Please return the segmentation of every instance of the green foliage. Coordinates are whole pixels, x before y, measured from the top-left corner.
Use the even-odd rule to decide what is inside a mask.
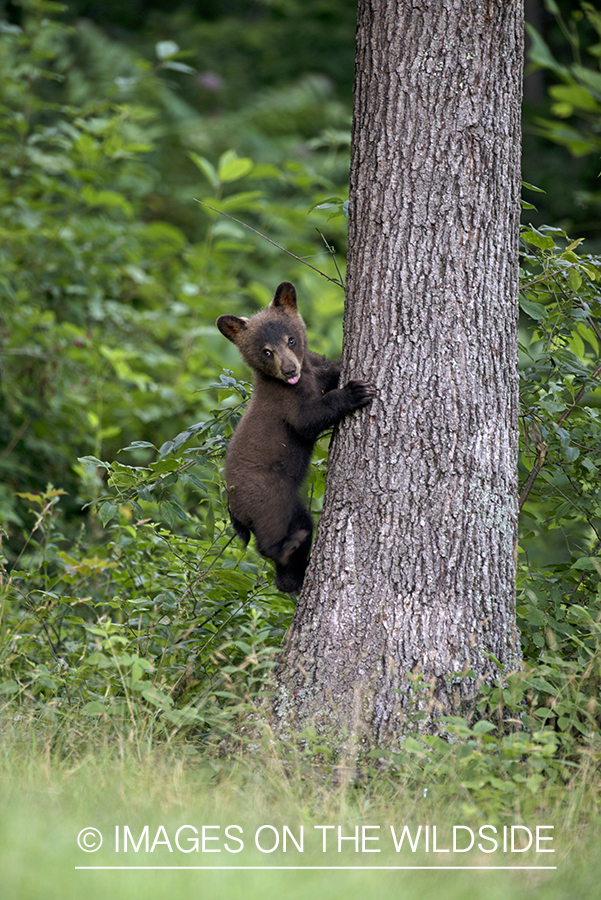
[[[48,479],[59,481],[75,495],[72,446],[97,453],[154,430],[157,423],[190,413],[189,385],[210,372],[210,358],[196,359],[184,372],[178,357],[191,353],[182,341],[184,319],[189,327],[198,314],[198,290],[193,267],[185,264],[186,238],[173,224],[139,219],[141,198],[151,187],[156,176],[145,160],[151,145],[143,137],[151,112],[144,107],[120,104],[113,96],[76,107],[65,102],[55,88],[65,80],[61,63],[71,31],[39,16],[55,7],[35,3],[23,30],[7,27],[0,36],[0,58],[4,67],[0,78],[3,148],[1,175],[2,297],[2,384],[0,430],[5,451],[0,461],[3,483],[42,489]],[[7,518],[18,523],[22,514],[5,491],[2,497]]]
[[[325,250],[306,209],[337,187],[318,169],[334,166],[331,147],[316,151],[310,166],[296,160],[262,163],[204,141],[204,155],[180,145],[195,180],[186,197],[199,222],[197,244],[176,223],[159,219],[166,140],[158,123],[163,113],[175,120],[182,105],[161,78],[165,68],[186,75],[176,42],[158,42],[153,65],[131,55],[82,22],[75,31],[55,21],[56,7],[34,0],[25,4],[22,28],[5,24],[0,32],[2,169],[2,261],[0,437],[0,516],[4,528],[0,620],[0,690],[4,697],[61,720],[75,710],[95,721],[134,726],[137,735],[191,727],[201,734],[218,733],[221,710],[233,711],[238,682],[248,691],[254,670],[262,675],[291,616],[291,602],[271,588],[263,563],[250,548],[246,555],[232,544],[219,471],[225,444],[250,389],[228,370],[214,381],[225,360],[240,365],[233,348],[220,339],[213,322],[219,313],[264,306],[281,277],[282,254],[248,231],[193,204],[195,190],[215,208],[242,214],[296,251],[297,263],[285,273],[298,282],[310,317],[310,298],[316,298],[322,330],[310,337],[314,347],[329,352],[340,339],[341,292],[336,283],[318,292],[319,275],[307,270],[301,258]],[[296,113],[304,120],[310,106],[300,88]],[[324,485],[314,476],[312,487],[317,504]],[[275,185],[274,199],[267,203],[265,185]],[[224,402],[212,412],[216,392]]]
[[[554,118],[539,118],[535,120],[541,133],[547,138],[568,148],[576,156],[586,155],[600,148],[599,119],[601,112],[601,73],[598,68],[601,55],[601,12],[592,2],[580,2],[580,10],[573,10],[568,18],[563,17],[557,4],[548,0],[545,5],[554,16],[572,52],[573,62],[566,65],[558,61],[547,44],[531,25],[525,25],[532,43],[529,52],[529,59],[534,67],[546,70],[559,82],[550,86],[549,93],[552,101],[550,110]],[[581,26],[586,23],[595,37],[595,42],[586,47],[587,59],[583,60]]]
[[[237,0],[226,3],[204,3],[197,9],[175,5],[174,9],[154,17],[141,35],[148,40],[156,30],[185,44],[200,75],[195,85],[188,86],[189,93],[195,90],[197,102],[214,111],[239,108],[251,93],[264,87],[291,83],[308,72],[317,72],[339,86],[341,93],[349,97],[352,88],[354,37],[356,22],[356,4],[353,0],[264,0]]]
[[[212,143],[206,139],[206,124],[180,101],[161,77],[182,55],[174,41],[158,42],[154,67],[114,44],[84,21],[75,31],[46,16],[57,9],[35,0],[27,4],[22,28],[5,23],[0,33],[0,125],[3,149],[0,171],[1,295],[0,510],[4,522],[23,525],[25,512],[17,494],[29,490],[43,491],[49,480],[67,490],[67,518],[75,527],[81,500],[94,499],[97,486],[73,458],[90,455],[114,458],[118,448],[136,441],[163,443],[162,435],[185,431],[207,404],[199,393],[226,361],[238,366],[233,348],[222,349],[213,325],[218,314],[264,304],[280,280],[284,256],[276,248],[232,222],[203,211],[193,200],[195,191],[213,207],[243,215],[292,250],[299,261],[285,274],[297,280],[310,314],[309,297],[318,301],[322,331],[311,340],[318,349],[331,351],[340,340],[341,295],[334,286],[318,290],[318,280],[299,260],[326,251],[307,214],[308,194],[315,203],[335,186],[324,171],[336,168],[331,149],[317,150],[309,164],[283,158],[281,147],[275,163],[257,163],[231,149],[219,151],[219,142],[239,125],[231,121]],[[166,203],[167,150],[172,144],[159,122],[168,117],[177,137],[187,122],[187,137],[169,158],[171,170],[185,172],[174,199]],[[301,89],[297,113],[303,119],[310,111],[309,102]],[[329,243],[343,230],[328,225]],[[274,201],[266,203],[265,186],[274,187]],[[19,540],[12,532],[10,546],[18,552]],[[161,221],[160,213],[173,213],[170,221]]]
[[[494,734],[494,725],[482,719],[471,726],[462,718],[447,718],[445,722],[446,737],[424,735],[417,738],[409,736],[405,741],[401,753],[393,754],[390,759],[395,765],[413,770],[415,778],[420,778],[426,789],[448,792],[448,782],[454,777],[468,792],[475,806],[488,805],[495,797],[497,810],[510,805],[517,794],[536,795],[542,784],[556,783],[560,771],[566,772],[566,765],[555,760],[556,744],[552,731],[544,730],[532,733],[516,732],[499,737]],[[450,734],[456,740],[449,743]]]
[[[526,26],[530,42],[528,57],[530,64],[528,71],[543,70],[548,87],[548,98],[543,108],[528,111],[525,168],[536,182],[547,188],[549,198],[542,201],[547,207],[546,216],[549,221],[549,209],[553,210],[555,221],[563,222],[571,233],[583,234],[598,241],[601,194],[597,185],[599,171],[598,157],[601,146],[601,10],[598,3],[581,1],[576,9],[565,8],[563,13],[555,0],[546,0],[545,7],[555,20],[555,32],[562,40],[547,41],[530,25]],[[539,151],[536,162],[532,159],[535,148]],[[549,153],[549,142],[555,145],[555,151]],[[536,142],[535,134],[545,140]]]
[[[556,228],[522,229],[523,248],[521,354],[522,489],[522,515],[518,613],[527,658],[535,659],[544,647],[589,665],[589,652],[597,640],[596,623],[601,613],[601,481],[598,476],[601,463],[600,423],[601,409],[600,373],[601,313],[601,264],[597,257],[576,254],[580,241],[570,242],[564,232]],[[537,475],[530,487],[529,474]]]
[[[586,236],[588,249],[599,253],[598,155],[591,151],[599,132],[596,94],[590,89],[590,79],[599,79],[598,35],[579,2],[554,1],[527,5],[527,30],[526,41],[527,59],[524,100],[522,165],[525,178],[545,189],[546,194],[537,198],[537,210],[528,217],[538,227],[546,223],[561,225],[574,237]],[[598,17],[599,3],[588,3],[587,7],[595,9]]]
[[[20,28],[6,24],[0,29],[1,249],[0,513],[5,531],[0,583],[0,702],[30,713],[54,734],[133,736],[134,743],[198,739],[206,749],[234,733],[244,745],[257,737],[244,731],[292,613],[292,602],[274,590],[268,564],[231,537],[220,472],[225,446],[251,390],[238,376],[236,350],[220,341],[213,320],[223,312],[246,314],[268,302],[283,270],[298,283],[307,317],[311,347],[333,355],[339,345],[343,276],[332,247],[343,255],[348,118],[323,77],[311,76],[260,96],[214,120],[197,112],[164,77],[190,78],[187,52],[167,29],[145,61],[82,22],[73,30],[56,22],[54,5],[31,0]],[[522,235],[521,397],[523,510],[520,542],[518,612],[526,661],[525,670],[480,691],[471,719],[446,721],[442,737],[407,738],[400,755],[365,761],[369,778],[377,778],[382,759],[409,785],[462,783],[478,803],[500,790],[510,804],[522,788],[534,799],[541,784],[569,783],[580,753],[598,754],[601,591],[600,412],[601,264],[558,228],[524,227]],[[287,748],[307,769],[336,758],[336,745],[309,731]],[[556,100],[595,115],[582,76],[568,68]],[[313,512],[320,513],[325,481],[327,436],[318,444],[308,486]],[[409,724],[419,732],[420,712],[412,711]],[[327,273],[327,283],[306,262]]]
[[[204,736],[220,734],[221,708],[231,709],[236,695],[231,676],[241,665],[247,690],[263,680],[272,663],[270,647],[278,643],[293,611],[290,599],[279,596],[266,577],[265,566],[251,550],[245,557],[233,548],[219,470],[226,440],[239,416],[239,406],[225,406],[215,417],[193,426],[163,445],[156,460],[142,467],[105,462],[90,456],[79,459],[81,466],[105,477],[109,491],[100,495],[96,504],[105,539],[95,546],[68,546],[59,529],[58,505],[63,491],[50,488],[40,494],[24,494],[35,520],[19,559],[10,572],[3,570],[0,642],[0,693],[30,704],[55,717],[71,716],[76,709],[82,716],[108,716],[115,726],[129,723],[140,739],[150,733],[169,734],[192,727]],[[249,385],[238,383],[226,372],[217,386],[226,394],[247,400]],[[126,449],[134,454],[149,453],[147,442],[135,442]]]

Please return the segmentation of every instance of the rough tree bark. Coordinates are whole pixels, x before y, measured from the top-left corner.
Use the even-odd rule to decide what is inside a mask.
[[[499,675],[490,653],[509,671],[519,659],[514,593],[517,508],[517,301],[523,0],[359,0],[351,167],[347,301],[344,323],[343,377],[365,377],[378,387],[378,399],[340,425],[331,444],[325,502],[311,562],[276,672],[278,686],[276,712],[288,724],[347,730],[368,746],[390,744],[403,732],[408,703],[426,704],[411,687],[415,673],[431,686],[430,716],[462,711],[480,680]]]

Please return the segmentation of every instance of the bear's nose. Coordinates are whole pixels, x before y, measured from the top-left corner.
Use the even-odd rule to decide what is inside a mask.
[[[287,366],[282,368],[282,373],[286,378],[293,377],[296,373],[296,366]]]

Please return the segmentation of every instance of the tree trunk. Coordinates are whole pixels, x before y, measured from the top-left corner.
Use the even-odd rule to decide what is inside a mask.
[[[515,622],[515,563],[517,520],[517,327],[520,118],[523,11],[522,0],[359,0],[349,215],[349,251],[342,380],[361,376],[378,386],[378,399],[340,424],[331,444],[325,502],[311,562],[276,672],[279,688],[275,709],[285,723],[348,731],[366,746],[391,744],[407,727],[406,715],[417,706],[426,710],[427,728],[438,715],[464,712],[481,680],[499,676],[491,653],[508,672],[521,657]]]

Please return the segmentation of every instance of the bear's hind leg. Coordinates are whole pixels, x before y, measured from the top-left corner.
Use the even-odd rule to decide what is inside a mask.
[[[276,586],[284,593],[297,594],[301,589],[308,561],[312,538],[313,523],[310,514],[299,501],[290,523],[289,535],[283,543],[281,556],[275,560],[276,566]]]
[[[299,496],[295,485],[279,478],[273,482],[273,490],[267,496],[273,498],[253,511],[252,531],[256,537],[258,553],[276,563],[276,584],[281,591],[289,593],[298,593],[301,587],[312,541],[313,525],[310,513],[304,506]]]
[[[286,565],[275,562],[276,572],[275,582],[278,589],[285,593],[294,594],[298,594],[302,586],[307,566],[312,537],[308,536],[295,552],[291,556]]]
[[[281,551],[276,561],[284,567],[288,564],[292,555],[307,539],[311,537],[311,530],[304,528],[299,528],[286,538],[282,545]]]
[[[245,546],[248,544],[251,536],[250,530],[241,522],[237,519],[230,513],[232,525],[235,531],[242,540]]]
[[[261,528],[259,522],[253,523],[253,531],[257,540],[257,546],[260,554],[283,566],[287,565],[292,557],[307,540],[310,546],[313,529],[313,523],[309,512],[305,508],[299,498],[296,498],[296,502],[288,515],[280,521],[278,530],[272,526],[268,535]]]

